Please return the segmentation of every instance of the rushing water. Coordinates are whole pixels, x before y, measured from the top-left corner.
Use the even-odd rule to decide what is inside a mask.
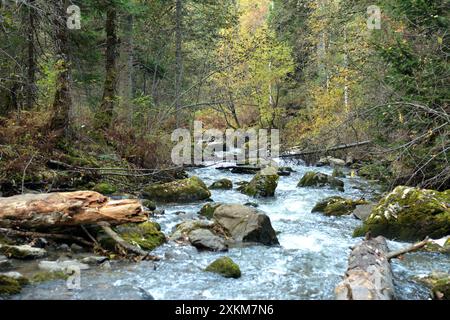
[[[252,246],[232,248],[226,253],[198,252],[195,248],[170,242],[157,249],[154,253],[163,259],[155,265],[151,262],[130,263],[120,262],[112,263],[112,270],[93,269],[82,272],[81,290],[70,291],[62,280],[27,287],[14,299],[146,299],[150,294],[156,299],[333,299],[335,287],[346,270],[350,247],[359,241],[351,236],[353,231],[361,222],[351,216],[329,217],[311,211],[316,202],[328,196],[339,195],[352,198],[369,197],[376,191],[366,182],[355,178],[345,178],[345,193],[328,189],[296,188],[297,182],[307,170],[315,170],[330,174],[332,168],[313,168],[300,165],[291,165],[296,172],[289,177],[281,177],[274,199],[252,199],[234,190],[227,191],[212,190],[212,199],[217,202],[236,203],[257,202],[260,209],[268,214],[278,235],[280,246]],[[412,281],[414,276],[430,273],[434,270],[443,271],[450,269],[448,256],[429,253],[413,253],[406,256],[404,260],[393,262],[397,295],[401,299],[428,299],[428,290]],[[165,233],[169,235],[175,225],[186,219],[198,218],[197,213],[204,203],[165,206],[166,214],[156,218]],[[202,271],[207,265],[222,255],[230,256],[240,267],[243,275],[240,279],[227,279],[215,274]],[[228,178],[235,182],[251,179],[252,175],[239,175],[209,167],[193,170],[191,174],[201,177],[207,185],[220,178]],[[407,244],[389,242],[390,250],[397,249]]]

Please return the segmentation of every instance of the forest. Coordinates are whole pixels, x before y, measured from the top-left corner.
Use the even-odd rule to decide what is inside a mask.
[[[449,58],[450,2],[443,0],[8,0],[0,0],[0,298],[43,299],[110,299],[125,298],[186,299],[450,299],[450,105],[450,69]],[[174,131],[181,129],[192,132],[199,121],[203,130],[272,130],[279,132],[279,156],[274,167],[249,163],[173,163]],[[72,279],[72,267],[92,286],[75,290],[60,283]],[[242,150],[218,141],[202,140],[200,146],[218,144],[221,152],[246,154],[247,142]],[[144,275],[151,279],[131,289],[134,280],[118,262],[135,263],[134,277]],[[192,289],[188,296],[177,276],[184,275]],[[102,283],[123,280],[126,285],[105,289]],[[373,246],[383,254],[381,265],[374,256]],[[100,269],[106,274],[99,278],[91,269]],[[30,259],[40,264],[30,272]],[[375,275],[365,272],[371,267],[378,268]],[[258,275],[275,273],[274,280]],[[218,290],[208,289],[198,277]],[[59,290],[45,290],[48,283]],[[241,243],[258,243],[254,248]]]

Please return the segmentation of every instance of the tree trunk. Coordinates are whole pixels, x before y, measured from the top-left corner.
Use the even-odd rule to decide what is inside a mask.
[[[54,37],[57,60],[56,67],[58,73],[56,83],[56,90],[53,105],[53,114],[50,123],[50,130],[60,131],[60,133],[67,134],[69,123],[69,114],[72,104],[70,89],[70,72],[69,51],[68,38],[69,40],[68,30],[66,24],[66,14],[63,0],[53,0],[54,16]]]
[[[182,13],[183,5],[182,0],[176,0],[176,14],[175,18],[176,22],[175,32],[176,60],[176,68],[175,91],[175,97],[176,119],[176,123],[178,128],[181,117],[179,110],[182,106],[181,99],[181,95],[183,75],[183,58],[182,49],[183,23],[182,19],[183,17]]]
[[[33,106],[35,101],[36,87],[36,64],[35,51],[34,34],[36,25],[35,24],[35,13],[33,7],[35,0],[29,0],[30,6],[28,6],[27,25],[27,84],[27,88],[26,107],[30,110]]]
[[[106,46],[106,51],[105,66],[106,74],[104,86],[103,96],[99,112],[96,115],[96,125],[98,129],[105,129],[110,126],[113,116],[114,109],[117,90],[117,80],[118,76],[117,59],[118,54],[117,53],[118,40],[117,35],[117,8],[111,3],[107,8],[107,13],[105,27],[107,37]]]
[[[344,280],[335,288],[336,300],[390,300],[394,299],[394,290],[392,270],[387,256],[388,252],[388,248],[385,238],[381,237],[366,240],[354,247],[350,255],[348,267]]]
[[[145,222],[148,218],[141,205],[139,200],[110,200],[106,197],[96,192],[90,191],[78,191],[74,192],[39,194],[27,194],[4,198],[0,198],[0,226],[10,228],[15,227],[30,228],[68,226],[87,225],[96,224],[100,222],[107,222],[112,225],[117,225],[128,223]]]
[[[121,41],[121,50],[120,55],[121,65],[120,88],[121,96],[123,97],[124,105],[127,109],[126,111],[129,115],[129,119],[130,123],[132,122],[133,112],[133,104],[132,102],[135,95],[135,85],[134,62],[134,52],[133,29],[133,15],[130,14],[124,18],[124,30],[124,38],[122,43]]]

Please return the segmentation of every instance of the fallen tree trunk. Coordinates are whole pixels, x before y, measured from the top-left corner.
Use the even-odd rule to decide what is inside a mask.
[[[354,247],[350,255],[348,268],[343,281],[335,289],[336,300],[391,300],[395,298],[392,272],[388,257],[388,248],[385,238],[381,237],[377,238],[366,240]]]
[[[74,192],[40,194],[27,194],[14,196],[6,198],[0,198],[0,227],[5,227],[9,228],[13,227],[32,228],[85,225],[96,224],[100,222],[107,222],[112,225],[117,225],[129,223],[145,222],[148,218],[139,200],[130,199],[124,200],[110,200],[106,197],[96,192],[90,191],[78,191]]]
[[[343,150],[356,147],[367,145],[373,142],[369,140],[365,141],[348,144],[344,144],[325,149],[308,151],[305,151],[293,153],[286,153],[279,156],[282,158],[297,157],[317,154],[326,153],[334,151]],[[291,150],[296,148],[295,147],[291,149]]]

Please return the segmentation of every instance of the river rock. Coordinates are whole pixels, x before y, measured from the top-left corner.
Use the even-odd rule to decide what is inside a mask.
[[[0,297],[2,296],[6,296],[15,294],[19,294],[21,292],[22,286],[18,280],[8,276],[4,275],[0,275]]]
[[[370,215],[372,211],[375,206],[374,204],[360,204],[362,205],[357,205],[354,211],[353,210],[353,215],[360,220],[365,221]]]
[[[227,179],[221,179],[219,180],[214,182],[209,188],[210,189],[216,189],[229,190],[233,188],[233,184],[231,180]]]
[[[64,272],[67,270],[85,270],[89,269],[89,265],[80,262],[76,260],[67,260],[63,261],[41,261],[38,266],[41,270],[49,272]]]
[[[219,274],[227,278],[240,278],[241,276],[241,272],[239,267],[231,258],[227,257],[223,257],[216,260],[209,265],[205,270],[205,271]]]
[[[335,167],[332,173],[332,177],[337,178],[345,178],[346,176],[342,169],[339,167]]]
[[[430,239],[423,249],[421,250],[428,252],[436,252],[444,254],[450,254],[450,236],[447,236],[440,239]]]
[[[201,229],[203,228],[208,229],[213,227],[213,222],[209,221],[201,220],[188,220],[190,221],[185,221],[179,224],[175,227],[175,230],[170,237],[171,240],[183,240],[188,238],[190,232],[197,229]]]
[[[203,200],[210,198],[211,194],[207,187],[200,178],[193,176],[193,177],[181,180],[177,180],[169,183],[156,184],[145,187],[142,193],[143,197],[150,200],[167,203],[173,202],[177,203],[185,203]]]
[[[165,235],[161,232],[161,228],[159,224],[155,222],[148,221],[141,223],[135,223],[125,224],[115,227],[114,230],[126,241],[134,245],[137,245],[144,250],[150,251],[163,244],[166,240]],[[103,246],[107,249],[114,250],[116,243],[108,236],[100,232],[97,237],[99,242]]]
[[[278,184],[279,176],[277,173],[277,169],[273,167],[266,167],[256,174],[252,180],[247,184],[242,185],[238,190],[247,195],[255,197],[271,197],[275,195],[275,191]]]
[[[103,182],[96,185],[92,188],[92,190],[104,195],[110,195],[115,193],[116,191],[117,193],[117,188],[111,184],[106,182]]]
[[[450,234],[450,190],[442,192],[431,190],[427,190],[403,186],[399,186],[385,196],[380,201],[372,211],[368,219],[364,221],[363,226],[355,230],[354,236],[362,236],[370,231],[373,236],[382,235],[390,239],[406,241],[415,241],[422,240],[427,236],[436,239],[441,238]]]
[[[334,196],[322,200],[322,201],[318,202],[312,210],[312,212],[319,212],[323,213],[328,216],[338,216],[347,215],[351,214],[354,209],[355,209],[357,205],[361,205],[366,203],[366,201],[361,199],[359,200],[346,199],[341,197]]]
[[[84,264],[91,265],[99,265],[103,263],[108,260],[108,258],[103,256],[89,256],[82,259],[81,258],[81,262]]]
[[[12,262],[9,260],[8,260],[6,256],[0,255],[0,271],[4,271],[9,270],[14,267],[13,266]]]
[[[200,250],[206,250],[220,252],[227,251],[228,247],[226,244],[224,239],[216,235],[211,231],[207,229],[197,229],[190,232],[188,236],[190,241],[193,246]]]
[[[70,247],[71,251],[75,253],[79,253],[84,252],[84,248],[77,244],[73,243]]]
[[[24,245],[16,246],[12,245],[0,244],[0,253],[10,258],[21,259],[25,260],[32,259],[36,259],[44,257],[47,255],[47,251],[45,249],[32,247],[28,245]]]
[[[343,160],[329,156],[328,157],[320,158],[320,159],[316,164],[316,166],[320,167],[329,165],[332,166],[336,167],[341,167],[345,166],[346,162]]]
[[[227,205],[222,205],[216,208],[213,215],[214,221],[222,227],[226,232],[230,234],[235,241],[240,242],[257,242],[266,245],[272,245],[279,244],[276,233],[271,224],[270,219],[263,211],[242,205],[236,204],[231,204]]]
[[[297,186],[300,187],[329,187],[337,190],[343,192],[344,190],[344,182],[336,178],[330,176],[326,174],[310,171],[305,174],[299,182]]]

